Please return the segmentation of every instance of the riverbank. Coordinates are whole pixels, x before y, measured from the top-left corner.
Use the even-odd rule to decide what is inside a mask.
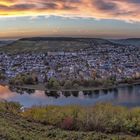
[[[140,80],[135,80],[134,82],[130,83],[126,83],[109,86],[105,87],[100,86],[102,87],[90,87],[86,88],[84,87],[80,87],[76,89],[72,88],[73,89],[62,89],[64,88],[58,89],[48,89],[44,86],[46,85],[41,84],[35,85],[11,85],[7,83],[0,83],[1,84],[7,86],[16,87],[14,88],[29,89],[34,90],[49,91],[56,91],[54,92],[59,91],[63,91],[61,92],[66,91],[93,91],[104,90],[108,90],[118,88],[129,86],[138,85],[140,84]]]
[[[43,110],[39,112],[39,108],[35,108],[33,116],[38,112],[38,118],[34,119],[29,116],[28,117],[24,117],[19,111],[19,107],[17,104],[13,103],[4,103],[0,102],[0,139],[3,140],[19,140],[23,139],[27,140],[139,140],[140,138],[139,134],[128,133],[120,132],[109,132],[101,132],[98,128],[97,131],[87,131],[85,132],[81,130],[65,130],[49,124],[42,121],[41,114],[44,116],[44,113],[50,117],[50,121],[54,119],[55,117],[55,122],[58,121],[56,118],[57,117],[59,120],[58,116],[61,117],[63,116],[59,115],[64,111],[67,113],[75,110],[71,109],[70,111],[68,107],[59,108],[55,107],[54,108],[50,107],[50,112],[43,112],[46,110]],[[116,108],[113,109],[120,112],[116,114],[113,115],[119,117],[124,117],[121,114],[126,110],[119,110]],[[108,117],[107,119],[105,113],[103,113],[102,117],[104,117],[109,121]],[[57,112],[51,110],[56,110],[59,109],[59,111]],[[68,121],[68,126],[72,124]],[[111,114],[112,110],[109,111],[111,112],[105,111]],[[104,110],[104,106],[100,107],[102,108],[97,108],[99,109],[103,108]],[[131,131],[131,127],[134,127],[130,125],[129,126]],[[57,114],[56,116],[52,114],[53,113]],[[37,121],[36,119],[40,119],[40,122],[39,120]],[[99,120],[98,123],[102,123]],[[119,123],[120,124],[122,124],[122,121]],[[86,114],[87,110],[85,110]],[[96,118],[96,114],[94,114],[95,116]],[[122,118],[122,120],[126,119]],[[105,121],[104,119],[101,120]],[[97,126],[101,127],[100,125]],[[85,127],[87,127],[86,124]],[[116,129],[116,127],[113,128]],[[125,111],[124,114],[126,113]],[[26,114],[29,115],[31,114]],[[109,129],[109,124],[108,127]]]

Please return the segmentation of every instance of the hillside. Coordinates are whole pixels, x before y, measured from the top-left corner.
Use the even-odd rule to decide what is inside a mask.
[[[0,50],[2,52],[10,52],[14,53],[29,52],[36,52],[57,51],[69,51],[85,49],[85,48],[92,47],[97,45],[106,44],[115,44],[109,41],[104,39],[94,38],[72,38],[54,37],[35,37],[33,38],[23,38],[16,41],[4,47],[1,47]]]
[[[0,42],[0,52],[18,53],[27,52],[39,52],[56,51],[78,51],[87,48],[92,47],[96,47],[99,45],[131,45],[140,46],[140,38],[118,39],[120,40],[110,40],[98,38],[80,38],[62,37],[34,37],[30,38],[24,38],[17,40],[13,42],[8,43],[3,46],[2,47]]]
[[[127,139],[135,140],[139,140],[139,137],[133,137],[128,135],[116,134],[106,134],[94,132],[83,132],[69,131],[65,131],[58,128],[56,128],[52,126],[46,125],[32,121],[32,122],[8,112],[0,112],[0,139],[3,140],[26,140],[77,140],[79,137],[79,140],[86,140],[84,139],[93,140],[101,140],[99,139],[106,140],[112,140],[110,139],[119,140],[129,140]]]
[[[114,43],[119,43],[125,45],[131,45],[140,46],[140,38],[127,38],[129,39],[125,39],[113,40]]]
[[[139,140],[140,138],[138,134],[138,136],[130,134],[118,133],[110,134],[112,133],[106,133],[91,131],[86,132],[82,131],[77,131],[63,130],[54,126],[49,125],[44,123],[38,122],[34,120],[27,119],[19,115],[19,108],[17,103],[7,103],[0,102],[0,140]]]

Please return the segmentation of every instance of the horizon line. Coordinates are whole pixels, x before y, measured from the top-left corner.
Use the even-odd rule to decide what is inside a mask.
[[[87,39],[85,38],[89,39],[87,38],[92,39],[140,39],[140,37],[102,37],[96,36],[98,37],[92,36],[94,37],[90,36],[32,36],[28,37],[24,36],[25,37],[0,37],[0,41],[5,40],[18,40],[22,39],[37,38],[80,38],[83,39],[81,38],[85,39],[83,38]]]

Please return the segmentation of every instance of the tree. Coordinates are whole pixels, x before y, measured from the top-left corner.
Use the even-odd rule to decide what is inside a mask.
[[[79,89],[79,84],[77,83],[76,82],[73,86],[73,88],[77,89],[78,87]]]
[[[57,79],[55,78],[51,78],[47,83],[47,88],[49,88],[52,89],[50,88],[59,89],[60,87],[60,85]]]
[[[60,87],[60,85],[58,81],[57,80],[53,82],[53,88],[55,89],[59,89]]]
[[[25,84],[29,85],[27,84],[34,85],[38,83],[38,81],[37,77],[33,76],[30,74],[20,74],[18,75],[10,80],[9,79],[9,84],[17,85],[21,85]]]
[[[72,82],[68,80],[67,79],[64,85],[65,90],[66,89],[70,89],[72,86]]]
[[[0,73],[0,80],[5,80],[5,77],[3,73],[1,71]]]

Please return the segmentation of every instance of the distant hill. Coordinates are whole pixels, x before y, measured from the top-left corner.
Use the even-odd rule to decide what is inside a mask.
[[[63,42],[67,43],[65,42],[69,43],[67,42],[72,43],[72,42],[79,43],[77,42],[81,43],[85,43],[89,44],[92,43],[96,45],[103,44],[112,44],[112,42],[108,40],[99,38],[79,38],[65,37],[35,37],[31,38],[23,38],[18,41],[26,41],[41,42],[46,42],[46,41],[51,43],[53,42],[57,42],[61,43]]]
[[[125,45],[130,45],[139,46],[140,48],[140,38],[129,38],[127,39],[123,39],[115,40],[111,40],[115,43],[119,43]]]
[[[140,46],[140,39],[138,38],[121,39],[117,40],[110,40],[98,38],[80,38],[62,37],[33,37],[31,38],[23,38],[13,42],[5,42],[1,41],[0,44],[0,52],[18,53],[29,52],[38,52],[57,51],[76,51],[91,47],[96,47],[99,45],[131,45]]]
[[[12,43],[14,41],[8,40],[3,40],[5,41],[1,40],[0,43],[0,47],[7,45]]]
[[[25,52],[37,52],[44,51],[42,52],[51,51],[69,51],[85,49],[86,48],[95,46],[103,44],[116,44],[110,41],[105,39],[95,38],[79,38],[61,37],[34,37],[32,38],[23,38],[16,41],[4,47],[1,47],[0,50],[1,51],[16,53]]]

